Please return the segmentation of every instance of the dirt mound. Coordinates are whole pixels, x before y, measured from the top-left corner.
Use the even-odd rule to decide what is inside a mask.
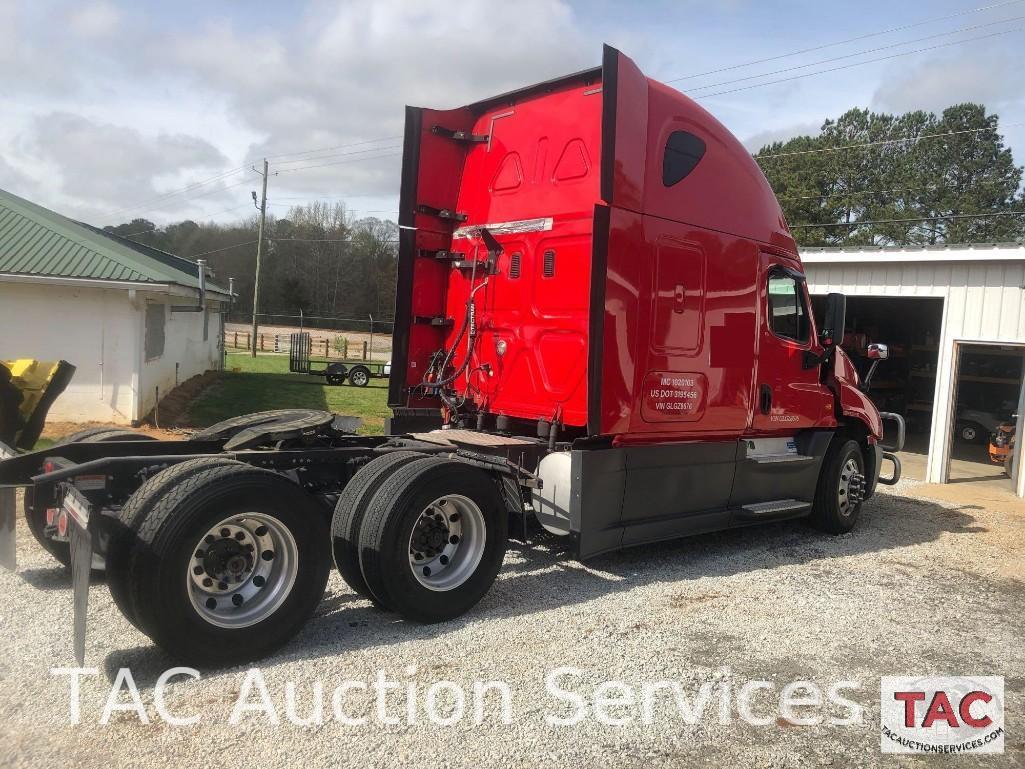
[[[224,376],[224,371],[209,371],[190,378],[171,391],[160,400],[157,407],[146,416],[143,421],[148,425],[166,430],[172,430],[184,423],[185,418],[189,405],[201,392]]]

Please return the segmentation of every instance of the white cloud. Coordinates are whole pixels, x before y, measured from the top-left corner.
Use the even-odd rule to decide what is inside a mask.
[[[449,107],[598,63],[601,49],[587,43],[577,28],[572,10],[563,0],[523,0],[517,4],[464,0],[456,13],[439,12],[439,8],[410,0],[381,0],[371,5],[360,2],[314,2],[293,37],[246,36],[223,23],[181,36],[170,45],[175,65],[200,84],[222,91],[236,116],[266,137],[251,148],[251,156],[273,155],[402,134],[403,104]],[[279,190],[322,189],[333,182],[339,194],[372,192],[385,195],[397,192],[399,158],[363,157],[324,159],[344,162],[321,169],[275,178],[273,186]]]
[[[751,152],[755,153],[765,146],[777,142],[784,142],[795,137],[805,135],[816,135],[820,132],[822,120],[818,122],[806,122],[763,130],[747,137],[742,140],[743,145]]]
[[[931,58],[910,67],[892,68],[884,74],[882,84],[876,89],[873,99],[873,108],[880,110],[898,112],[920,109],[938,112],[953,104],[968,101],[986,104],[992,110],[1010,102],[1020,102],[1024,95],[1021,74],[1025,59],[1021,52],[998,48],[986,51],[972,50],[949,56]]]
[[[69,199],[79,201],[78,209],[95,214],[154,197],[162,191],[156,184],[169,178],[179,183],[183,174],[209,175],[226,166],[228,161],[219,150],[203,138],[184,134],[163,134],[147,136],[132,128],[94,121],[70,112],[54,112],[37,117],[19,143],[28,157],[34,159],[37,168],[54,170],[58,183],[58,190]]]
[[[121,16],[117,8],[108,2],[92,2],[76,8],[68,15],[68,23],[70,28],[75,34],[88,39],[95,39],[107,37],[116,32],[121,20]]]

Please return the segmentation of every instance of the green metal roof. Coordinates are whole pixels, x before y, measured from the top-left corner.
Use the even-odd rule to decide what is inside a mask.
[[[179,285],[198,289],[198,265],[190,260],[130,241],[68,218],[0,189],[0,274],[5,274]],[[224,291],[208,281],[207,288],[214,291]]]

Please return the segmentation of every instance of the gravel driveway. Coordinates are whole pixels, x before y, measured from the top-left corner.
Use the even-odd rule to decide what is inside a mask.
[[[69,679],[49,674],[50,668],[71,665],[69,580],[20,528],[18,574],[0,573],[0,766],[265,767],[357,766],[616,767],[1025,765],[1025,591],[1025,511],[916,499],[919,487],[907,482],[867,503],[855,532],[832,539],[796,523],[777,524],[629,550],[581,565],[548,548],[511,550],[497,584],[475,610],[459,621],[437,626],[411,626],[375,609],[333,576],[317,616],[284,652],[260,664],[266,686],[282,722],[274,727],[261,713],[246,713],[238,726],[228,722],[247,672],[243,669],[205,671],[200,682],[179,679],[166,690],[169,711],[200,714],[201,722],[180,728],[155,718],[154,680],[172,664],[116,611],[103,584],[92,586],[87,662],[99,674],[82,680],[80,725],[68,725]],[[549,725],[545,716],[565,717],[576,708],[546,691],[545,676],[558,667],[578,668],[559,683],[591,703],[596,686],[613,678],[634,685],[672,679],[694,694],[703,682],[730,683],[762,678],[780,686],[804,678],[826,687],[843,679],[860,684],[845,695],[865,709],[860,726],[803,726],[774,715],[771,697],[758,698],[756,709],[771,714],[766,726],[721,722],[714,715],[689,725],[666,697],[654,701],[649,725],[628,704],[615,711],[633,722],[613,727],[588,716],[576,727]],[[1007,699],[1005,755],[917,760],[879,755],[879,676],[945,674],[1004,675]],[[416,686],[415,707],[429,685],[447,679],[471,693],[474,681],[506,680],[511,690],[511,723],[504,723],[500,698],[483,696],[482,724],[471,714],[449,727],[406,718],[406,686]],[[355,689],[345,712],[350,718],[367,717],[366,725],[347,725],[331,717],[331,692],[346,681],[372,682],[379,671],[402,686],[386,702],[400,724],[382,724],[371,697]],[[131,668],[152,723],[144,726],[133,713],[117,712],[106,727],[98,723],[112,683],[121,667]],[[295,683],[298,716],[309,716],[314,682],[323,682],[325,709],[323,724],[295,725],[286,717],[286,682]]]

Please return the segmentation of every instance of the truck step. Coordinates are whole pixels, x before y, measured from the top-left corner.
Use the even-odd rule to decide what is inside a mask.
[[[806,511],[811,509],[811,504],[806,502],[790,498],[759,503],[754,503],[742,506],[741,508],[746,515],[753,517],[770,517],[785,514],[793,514]]]
[[[804,455],[789,453],[784,454],[768,454],[752,456],[747,457],[748,460],[760,464],[766,464],[790,462],[803,462],[812,461],[815,457],[808,455]]]

